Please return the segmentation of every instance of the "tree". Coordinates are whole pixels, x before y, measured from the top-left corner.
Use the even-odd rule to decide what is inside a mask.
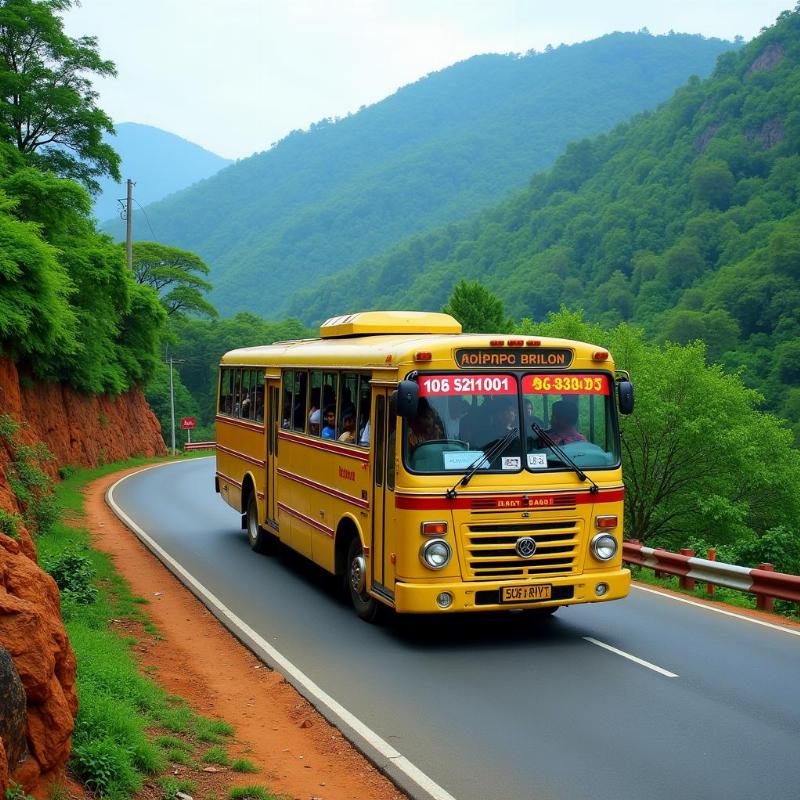
[[[114,64],[100,57],[95,37],[71,38],[65,34],[59,14],[74,6],[74,0],[1,0],[0,5],[0,140],[13,144],[26,158],[29,164],[81,182],[94,193],[100,188],[95,178],[106,174],[120,180],[120,159],[111,146],[103,142],[102,134],[114,132],[112,121],[96,104],[97,95],[87,74],[116,76]]]
[[[137,283],[150,286],[157,292],[166,311],[169,316],[191,314],[208,318],[214,318],[218,316],[216,309],[201,295],[212,288],[211,284],[197,274],[207,275],[210,270],[200,257],[192,252],[154,242],[133,242],[133,272]]]
[[[477,281],[469,281],[461,280],[455,287],[446,305],[442,308],[443,312],[451,315],[461,322],[464,332],[476,332],[483,333],[503,330],[509,323],[505,315],[503,305],[499,298],[488,290]]]

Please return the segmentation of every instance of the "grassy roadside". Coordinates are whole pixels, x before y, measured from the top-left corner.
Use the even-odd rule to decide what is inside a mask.
[[[630,569],[633,580],[645,584],[662,587],[685,595],[715,602],[721,604],[746,609],[756,609],[756,596],[750,593],[715,585],[712,596],[707,595],[705,582],[697,581],[694,590],[685,589],[680,586],[678,576],[666,576],[662,578],[656,577],[652,568],[626,564],[625,566]],[[792,619],[797,621],[800,616],[798,609],[798,604],[775,598],[773,614],[777,617]]]
[[[41,565],[55,577],[61,589],[62,616],[78,662],[77,685],[80,702],[69,769],[93,795],[121,800],[141,792],[143,797],[172,800],[182,793],[211,800],[220,800],[218,785],[207,786],[211,764],[242,774],[258,771],[247,759],[232,760],[227,749],[235,730],[225,720],[212,720],[196,715],[182,698],[169,694],[139,668],[132,648],[145,637],[160,637],[146,610],[147,600],[133,595],[126,581],[117,574],[109,558],[91,547],[91,536],[84,526],[84,489],[91,481],[128,467],[161,462],[167,459],[135,459],[91,469],[62,470],[63,481],[54,488],[53,498],[59,514],[47,531],[35,537]],[[229,790],[228,797],[251,797],[269,800],[274,796],[262,787],[248,786]],[[57,786],[52,797],[64,796]]]

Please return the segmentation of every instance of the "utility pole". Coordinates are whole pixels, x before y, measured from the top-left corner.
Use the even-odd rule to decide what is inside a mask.
[[[134,182],[129,178],[127,182],[126,222],[126,243],[127,265],[129,270],[132,271],[132,214],[133,190]],[[173,442],[173,450],[174,448],[174,440]]]
[[[173,371],[173,358],[171,354],[169,359],[170,371],[170,396],[171,418],[171,439],[172,453],[173,459],[176,455],[175,417],[174,400]]]

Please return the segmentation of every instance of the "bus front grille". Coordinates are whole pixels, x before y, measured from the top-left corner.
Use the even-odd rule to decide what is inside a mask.
[[[533,523],[466,524],[463,528],[468,579],[522,578],[570,574],[575,572],[580,532],[579,522],[573,521]],[[536,544],[535,554],[528,558],[523,558],[516,551],[517,541],[523,537],[530,537]]]

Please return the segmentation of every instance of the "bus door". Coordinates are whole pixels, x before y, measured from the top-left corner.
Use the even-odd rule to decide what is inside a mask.
[[[280,399],[280,381],[275,379],[268,379],[266,395],[268,399],[267,418],[267,463],[266,510],[266,524],[274,530],[278,530],[278,521],[276,490],[276,478],[278,463],[278,436],[280,429],[279,405]]]
[[[396,536],[394,491],[395,477],[396,428],[397,420],[394,399],[386,389],[376,387],[373,391],[374,402],[373,452],[373,488],[371,544],[372,589],[389,599],[394,599]]]

